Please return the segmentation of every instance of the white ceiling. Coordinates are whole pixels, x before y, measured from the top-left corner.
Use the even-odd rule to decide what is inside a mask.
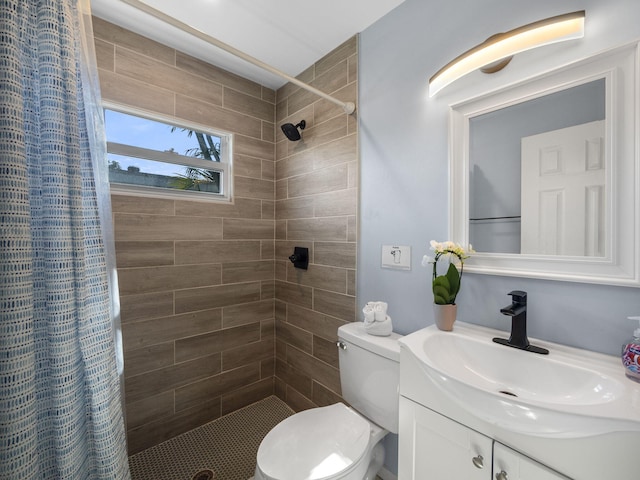
[[[170,16],[294,77],[355,34],[361,32],[405,0],[154,0],[142,0],[145,4]],[[125,3],[121,0],[91,0],[93,14],[99,17],[271,88],[278,88],[287,82],[280,77],[254,66]]]

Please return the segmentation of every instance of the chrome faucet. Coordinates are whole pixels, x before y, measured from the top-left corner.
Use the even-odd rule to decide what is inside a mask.
[[[527,337],[527,326],[526,322],[527,306],[527,293],[523,291],[515,290],[507,294],[512,297],[512,304],[499,310],[503,314],[512,317],[512,325],[510,338],[508,340],[503,338],[493,338],[494,342],[504,345],[540,354],[549,354],[548,350],[537,346],[531,345]]]

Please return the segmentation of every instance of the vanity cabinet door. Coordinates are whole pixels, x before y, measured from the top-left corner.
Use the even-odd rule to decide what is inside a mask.
[[[533,460],[497,442],[494,442],[493,465],[494,478],[497,480],[570,480],[569,477],[564,476]]]
[[[399,442],[399,467],[398,478],[405,480],[447,479],[462,480],[487,480],[491,479],[492,455],[492,443],[491,439],[401,396],[400,401]]]

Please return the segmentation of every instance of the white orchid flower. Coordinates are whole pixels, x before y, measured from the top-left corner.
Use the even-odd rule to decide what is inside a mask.
[[[471,253],[475,253],[471,244],[466,249],[459,244],[451,241],[439,242],[432,240],[430,242],[430,249],[435,252],[434,259],[425,254],[422,259],[422,266],[425,267],[429,265],[433,265],[434,299],[436,295],[436,282],[438,281],[437,266],[438,261],[442,260],[443,263],[449,264],[453,264],[459,272],[459,281],[455,292],[450,292],[446,301],[455,305],[455,299],[460,287],[462,277],[464,262],[469,257]],[[438,282],[439,296],[442,301],[442,282]],[[446,275],[440,275],[441,278]]]

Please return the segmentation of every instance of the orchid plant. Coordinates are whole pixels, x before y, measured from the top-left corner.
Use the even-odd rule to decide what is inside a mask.
[[[433,240],[430,243],[430,248],[435,254],[434,259],[425,254],[422,261],[423,267],[433,263],[433,277],[432,286],[434,297],[434,303],[440,305],[455,304],[456,297],[460,289],[464,261],[474,252],[470,244],[468,249],[450,241],[442,242],[437,242]],[[446,259],[449,265],[445,275],[437,275],[437,263],[441,258]],[[459,264],[459,271],[456,265]]]

